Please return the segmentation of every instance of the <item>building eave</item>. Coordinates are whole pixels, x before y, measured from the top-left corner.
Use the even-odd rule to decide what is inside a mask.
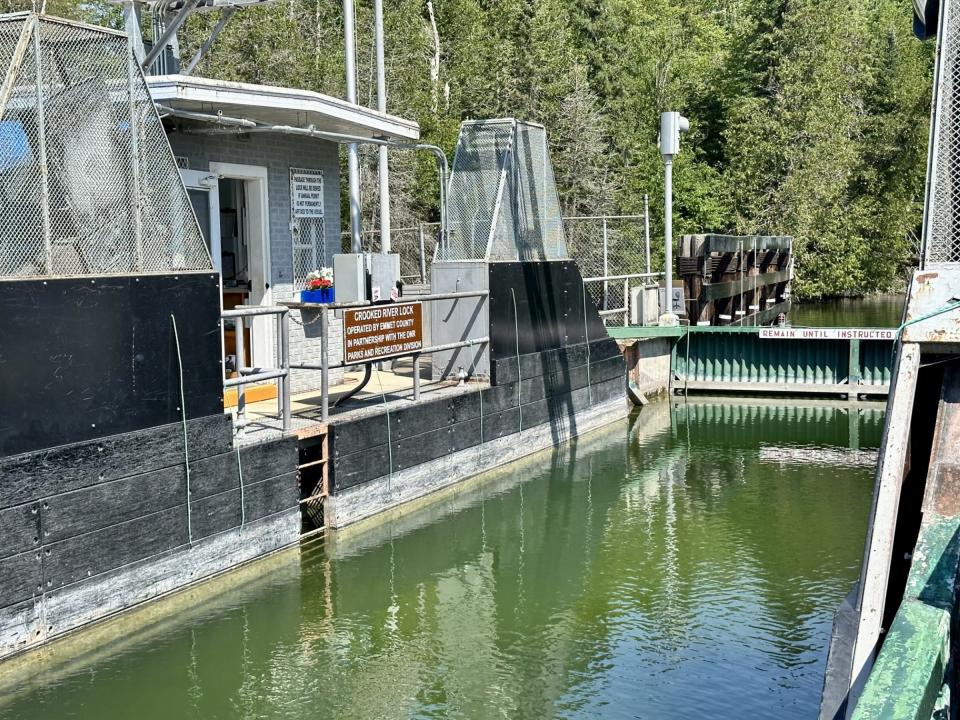
[[[233,82],[183,75],[167,75],[146,77],[154,102],[178,109],[246,118],[259,123],[306,127],[312,125],[319,131],[364,137],[387,138],[400,141],[417,141],[421,130],[416,122],[350,103],[340,99],[307,90]]]

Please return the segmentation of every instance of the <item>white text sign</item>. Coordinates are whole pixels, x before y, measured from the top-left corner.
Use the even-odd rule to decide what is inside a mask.
[[[844,340],[895,340],[896,329],[890,328],[803,328],[781,327],[764,327],[759,330],[759,337],[763,339],[811,339]]]

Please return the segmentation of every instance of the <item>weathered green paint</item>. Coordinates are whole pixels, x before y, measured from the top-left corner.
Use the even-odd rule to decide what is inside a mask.
[[[933,516],[921,527],[903,600],[852,716],[854,720],[929,720],[937,706],[944,685],[951,641],[951,614],[954,609],[957,573],[960,568],[960,521],[956,518],[945,518]]]
[[[824,392],[850,394],[862,393],[885,394],[890,383],[893,359],[892,344],[887,340],[808,339],[760,339],[758,326],[722,326],[686,327],[612,327],[608,329],[611,336],[619,340],[651,338],[675,338],[671,359],[671,370],[679,386],[717,382],[716,390],[746,390],[748,384],[763,385],[757,389],[786,391],[793,387],[798,392]]]

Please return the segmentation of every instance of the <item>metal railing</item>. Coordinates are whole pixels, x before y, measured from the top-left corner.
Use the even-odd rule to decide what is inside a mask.
[[[360,361],[339,361],[331,364],[329,341],[329,315],[330,311],[376,306],[372,301],[360,301],[324,304],[309,304],[308,308],[319,313],[321,349],[321,361],[319,365],[307,363],[289,364],[287,369],[321,371],[321,420],[325,422],[329,419],[329,369],[372,364],[383,361],[390,361],[406,357],[413,357],[413,400],[419,400],[421,392],[420,377],[420,357],[426,354],[482,345],[489,343],[489,336],[467,339],[462,341],[431,346],[378,358]],[[409,305],[435,301],[452,300],[467,298],[487,298],[490,292],[486,290],[469,291],[431,294],[418,297],[413,300],[402,300],[389,305],[394,306]],[[302,303],[289,303],[290,306],[304,309]]]
[[[613,275],[582,278],[585,286],[596,283],[603,283],[602,294],[604,301],[602,307],[598,312],[602,319],[623,313],[623,326],[628,326],[630,322],[630,314],[631,280],[642,280],[663,277],[664,273],[645,272],[647,273],[635,273],[619,275]],[[607,299],[609,295],[609,283],[617,282],[619,288],[621,280],[623,292],[623,305],[611,308],[607,306]],[[652,284],[644,282],[640,287],[647,288]]]
[[[245,386],[254,383],[276,380],[278,384],[278,414],[283,432],[288,432],[291,426],[290,379],[289,344],[289,307],[275,306],[240,307],[222,311],[221,316],[224,321],[233,321],[236,338],[236,367],[237,377],[224,379],[223,385],[225,389],[233,387],[237,388],[237,417],[234,428],[241,434],[249,423],[246,418],[246,409]],[[276,348],[279,367],[266,369],[246,366],[244,338],[247,318],[278,315],[276,326]]]

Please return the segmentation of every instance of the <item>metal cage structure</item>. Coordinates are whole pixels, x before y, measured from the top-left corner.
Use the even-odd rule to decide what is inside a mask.
[[[213,265],[159,117],[128,38],[123,33],[30,13],[0,15],[0,67],[6,68],[0,95],[0,278],[113,275],[213,269]]]
[[[930,135],[923,233],[923,265],[960,264],[960,11],[953,7],[953,0],[941,0],[938,36],[938,45]]]
[[[507,261],[559,260],[568,258],[558,196],[545,129],[542,125],[510,119],[466,121],[461,125],[450,177],[448,194],[448,233],[444,241],[436,248],[436,261],[478,260]]]

